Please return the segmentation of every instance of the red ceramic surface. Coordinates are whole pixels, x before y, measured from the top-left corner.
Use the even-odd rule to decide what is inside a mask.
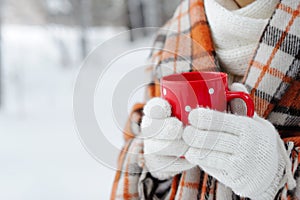
[[[162,98],[166,99],[172,106],[172,115],[177,117],[179,119],[185,124],[188,124],[188,116],[190,111],[195,108],[200,107],[205,107],[216,110],[221,111],[226,111],[228,101],[229,101],[235,98],[239,98],[243,100],[246,104],[247,108],[247,115],[251,118],[254,114],[254,105],[252,100],[248,94],[243,92],[237,92],[229,91],[228,87],[227,78],[227,74],[219,72],[188,72],[186,73],[169,75],[162,78],[161,83],[161,94]]]

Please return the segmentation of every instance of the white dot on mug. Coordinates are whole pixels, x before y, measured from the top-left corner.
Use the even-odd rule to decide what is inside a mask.
[[[166,89],[164,87],[163,89],[163,94],[166,95],[167,93]]]
[[[214,94],[214,89],[212,88],[209,89],[209,94]]]
[[[190,112],[191,111],[191,107],[187,105],[186,107],[185,105],[185,110],[186,112]]]

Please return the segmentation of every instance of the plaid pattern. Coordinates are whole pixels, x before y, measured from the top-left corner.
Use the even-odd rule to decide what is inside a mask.
[[[144,166],[142,161],[143,145],[142,141],[137,139],[133,139],[128,141],[122,150],[120,154],[119,159],[118,168],[123,170],[121,171],[117,171],[114,182],[112,191],[111,199],[129,199],[133,200],[135,199],[139,199],[139,195],[138,190],[139,180]]]
[[[278,5],[263,34],[249,66],[244,81],[254,100],[257,113],[270,121],[280,129],[281,135],[286,136],[284,140],[293,163],[292,171],[297,181],[300,181],[300,168],[298,159],[300,140],[299,133],[294,132],[295,127],[299,132],[300,120],[300,98],[299,94],[300,88],[299,77],[300,59],[300,16],[300,0],[282,0]],[[159,96],[159,79],[163,76],[170,74],[196,70],[201,71],[221,71],[215,53],[208,23],[205,14],[203,0],[185,0],[179,6],[174,15],[159,32],[154,43],[150,61],[153,83],[149,86],[147,96],[151,97]],[[246,199],[236,195],[228,188],[224,187],[213,178],[197,167],[186,171],[172,178],[164,192],[158,189],[167,182],[153,178],[150,173],[128,173],[128,169],[132,168],[132,163],[146,171],[142,157],[142,146],[137,139],[129,139],[120,155],[119,164],[123,172],[117,172],[112,193],[111,199],[164,199],[168,200],[195,199],[205,200],[224,199]],[[293,191],[289,191],[287,187],[282,188],[278,193],[275,199],[299,199],[300,185]],[[139,154],[128,154],[127,151]]]
[[[153,75],[155,79],[159,79],[163,76],[175,73],[178,73],[196,70],[201,71],[218,71],[220,70],[217,63],[217,59],[215,59],[215,53],[208,23],[205,14],[203,1],[199,0],[190,0],[182,2],[175,12],[173,18],[168,21],[164,27],[162,27],[154,44],[153,51],[151,55],[151,60],[154,74]]]
[[[249,91],[255,103],[257,113],[262,117],[266,118],[279,128],[286,128],[286,126],[297,128],[299,129],[300,125],[300,81],[299,77],[300,67],[300,33],[299,29],[300,25],[300,6],[299,1],[292,1],[284,0],[278,4],[277,8],[264,32],[254,56],[250,63],[247,74],[245,77],[245,84]]]

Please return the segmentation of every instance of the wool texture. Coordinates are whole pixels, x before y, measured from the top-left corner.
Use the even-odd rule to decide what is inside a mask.
[[[300,0],[282,0],[277,5],[262,33],[251,58],[243,81],[255,103],[255,110],[259,116],[268,120],[278,129],[284,141],[287,152],[293,164],[291,170],[298,184],[295,190],[290,190],[287,184],[280,190],[274,199],[299,199],[299,185],[300,169],[298,163],[298,158],[300,141],[299,137],[300,119],[300,81],[299,77],[300,65]],[[174,15],[158,33],[153,46],[150,61],[150,66],[153,83],[149,86],[148,97],[160,96],[159,81],[162,76],[189,71],[225,71],[219,63],[216,53],[211,32],[207,18],[203,0],[184,0],[179,6]],[[214,177],[210,176],[197,166],[193,168],[166,180],[160,180],[154,177],[149,173],[142,173],[145,169],[143,162],[143,147],[137,144],[139,140],[134,138],[127,141],[124,149],[121,153],[119,161],[119,168],[123,170],[117,172],[112,193],[111,199],[199,199],[204,200],[221,199],[231,191],[224,188],[218,189],[219,184]],[[127,173],[128,169],[134,167],[141,167],[141,173]],[[231,199],[247,199],[232,193]],[[128,152],[134,151],[138,154],[128,154]],[[138,135],[139,131],[131,134]]]
[[[243,8],[238,9],[237,4],[235,8],[231,5],[227,5],[234,2],[230,0],[206,0],[204,5],[206,10],[207,19],[209,23],[217,56],[223,69],[227,72],[236,76],[243,77],[247,69],[249,62],[264,29],[267,24],[269,19],[272,15],[278,0],[263,1],[259,0]]]
[[[188,146],[183,140],[182,136],[183,130],[183,126],[182,122],[175,117],[171,117],[171,107],[167,101],[163,99],[159,98],[152,98],[145,106],[145,115],[143,118],[141,126],[141,136],[144,140],[144,156],[145,164],[148,169],[154,177],[161,180],[173,177],[173,176],[191,168],[195,166],[186,160],[180,158],[185,152],[188,148]]]

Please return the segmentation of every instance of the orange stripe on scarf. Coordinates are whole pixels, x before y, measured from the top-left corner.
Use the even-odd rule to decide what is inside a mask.
[[[277,43],[270,56],[265,66],[263,66],[263,68],[253,88],[250,93],[250,96],[251,94],[252,98],[255,98],[255,94],[256,90],[257,89],[265,74],[269,68],[272,61],[277,51],[279,50],[280,46],[284,40],[291,27],[294,22],[295,19],[299,14],[300,5],[298,5],[297,10],[293,12],[293,14],[285,30]],[[264,119],[273,108],[274,106],[273,104],[269,104],[268,107],[263,114]]]
[[[292,81],[292,78],[290,77],[288,77],[283,73],[277,69],[275,68],[271,68],[271,67],[267,69],[266,72],[267,73],[282,80],[283,82],[287,82],[288,83]],[[261,70],[263,70],[264,66],[264,65],[257,61],[253,61],[252,63],[253,67],[257,68]]]
[[[178,183],[180,175],[176,175],[173,179],[172,183],[171,190],[170,200],[174,200],[175,198],[178,187]]]
[[[176,46],[174,54],[174,64],[173,69],[175,73],[177,71],[176,68],[177,63],[178,51],[180,39],[180,35],[177,35],[176,40]],[[178,27],[177,29],[178,33],[176,34],[179,34],[181,29],[181,22],[180,18],[182,17],[182,4],[181,3],[179,9],[179,13],[180,13],[178,17],[179,17],[178,23]]]
[[[208,174],[206,173],[205,173],[203,181],[202,189],[201,194],[200,200],[205,200],[205,192],[202,191],[206,191],[207,185]]]
[[[184,187],[183,187],[185,183],[186,172],[183,172],[182,175],[180,184],[179,188],[180,186],[180,190],[178,200],[181,200],[182,199],[183,191]]]
[[[118,184],[121,176],[122,171],[121,170],[117,170],[115,178],[113,184],[111,198],[109,199],[114,200],[115,200]],[[127,143],[126,143],[123,149],[120,154],[118,161],[118,169],[122,169],[122,166],[121,166],[123,162],[127,152],[128,152],[128,149],[130,145],[130,142],[129,142]]]

